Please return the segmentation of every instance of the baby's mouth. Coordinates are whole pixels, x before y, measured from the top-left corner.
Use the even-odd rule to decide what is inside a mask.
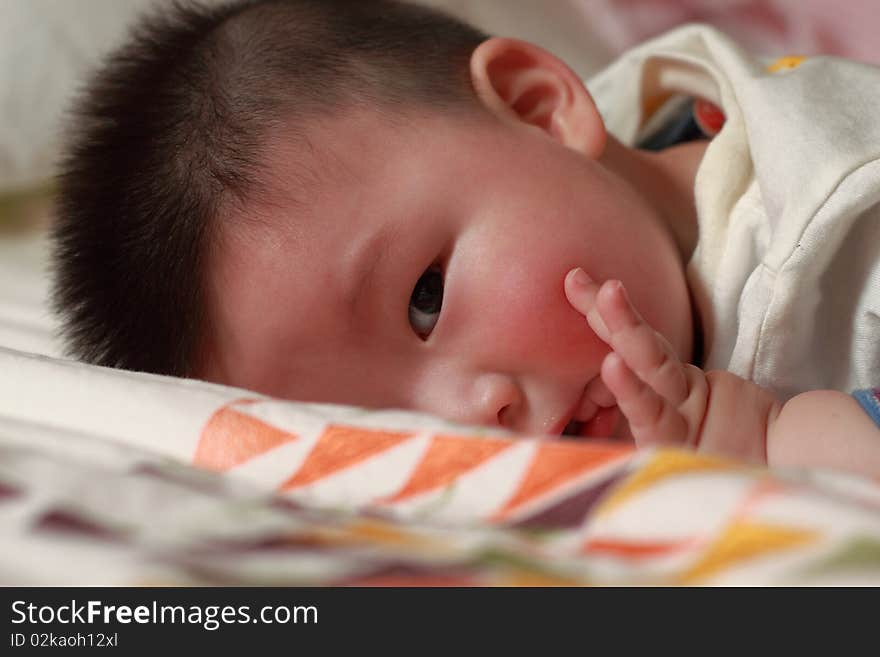
[[[562,432],[563,436],[579,437],[586,423],[585,422],[572,419],[564,428]]]
[[[621,413],[616,405],[607,407],[599,407],[591,419],[585,421],[573,419],[566,425],[562,432],[562,437],[582,438],[586,437],[593,438],[615,438],[619,423]]]

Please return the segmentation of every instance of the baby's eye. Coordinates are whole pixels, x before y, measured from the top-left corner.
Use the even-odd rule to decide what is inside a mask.
[[[409,304],[409,321],[414,330],[422,339],[426,339],[433,330],[438,320],[442,303],[443,291],[443,275],[439,266],[433,265],[424,272],[417,282],[411,296]]]

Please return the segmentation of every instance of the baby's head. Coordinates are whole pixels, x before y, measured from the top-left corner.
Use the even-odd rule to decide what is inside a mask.
[[[608,349],[566,301],[562,284],[566,271],[580,265],[596,279],[620,278],[647,319],[682,352],[690,350],[690,312],[681,259],[663,221],[619,171],[607,164],[605,126],[577,75],[552,55],[529,43],[488,37],[462,23],[420,7],[396,3],[335,0],[271,0],[176,11],[143,23],[130,44],[109,60],[81,101],[60,182],[54,299],[73,355],[91,363],[216,381],[292,399],[415,409],[470,423],[503,425],[524,432],[553,431],[589,395],[602,398],[597,372]]]

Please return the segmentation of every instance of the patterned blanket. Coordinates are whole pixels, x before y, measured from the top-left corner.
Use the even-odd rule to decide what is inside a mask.
[[[637,452],[617,444],[515,438],[494,433],[453,431],[442,423],[413,425],[413,415],[247,398],[222,401],[187,441],[174,437],[180,452],[189,452],[192,463],[131,445],[132,440],[110,439],[32,421],[0,419],[0,579],[5,584],[175,585],[180,584],[331,585],[877,585],[880,581],[880,483],[828,472],[810,471],[777,472],[676,450]]]

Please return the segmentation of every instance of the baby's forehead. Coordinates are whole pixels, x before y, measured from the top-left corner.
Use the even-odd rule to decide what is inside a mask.
[[[476,109],[436,110],[416,105],[400,107],[379,103],[353,106],[347,103],[323,114],[303,120],[290,120],[276,127],[266,141],[264,147],[267,164],[276,167],[298,159],[301,167],[306,166],[319,172],[324,168],[327,174],[350,174],[354,164],[381,158],[401,147],[417,146],[425,136],[442,128],[445,134],[455,134],[459,139],[469,134],[476,135],[497,119],[487,112]],[[441,154],[426,148],[418,154],[429,159]],[[454,136],[445,143],[451,150],[456,147]]]
[[[373,174],[395,158],[400,158],[402,149],[430,128],[437,118],[414,114],[407,116],[378,108],[340,111],[305,121],[289,121],[268,131],[263,139],[260,161],[260,172],[254,193],[249,194],[245,204],[249,211],[266,215],[277,215],[279,210],[295,209],[298,214],[314,215],[315,207],[334,195],[357,192],[358,186],[372,183]],[[440,157],[430,150],[420,154],[424,162],[440,161]],[[400,179],[398,185],[406,185],[406,180]]]

